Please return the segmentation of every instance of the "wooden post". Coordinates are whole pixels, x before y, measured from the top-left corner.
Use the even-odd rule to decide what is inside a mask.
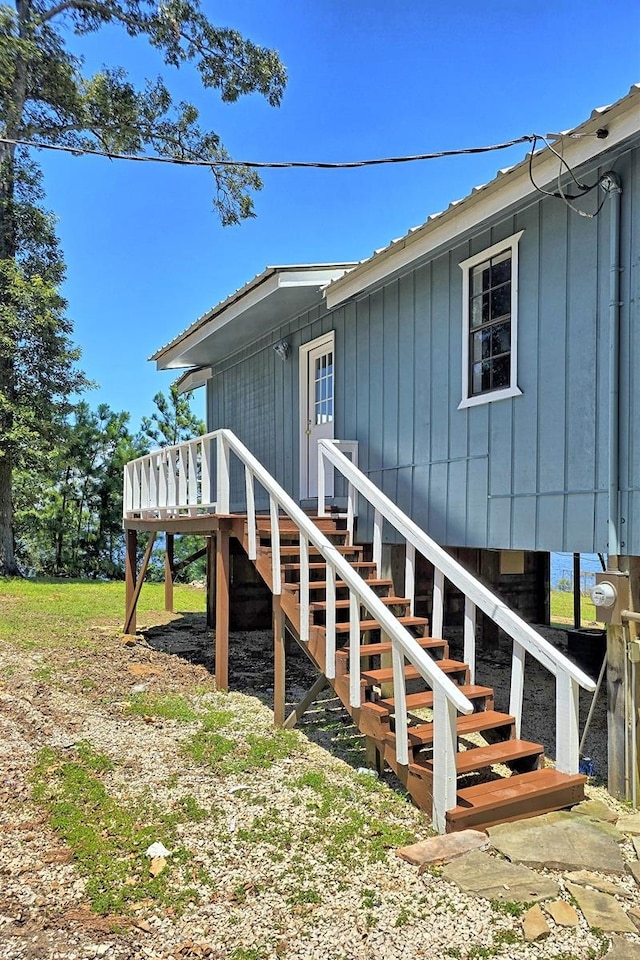
[[[229,629],[229,589],[230,585],[229,566],[229,534],[227,529],[223,529],[221,520],[216,537],[216,618],[215,641],[215,674],[216,684],[219,690],[228,690],[228,651]]]
[[[125,620],[132,603],[134,595],[136,582],[137,556],[137,531],[134,529],[127,529],[125,538],[126,542],[125,555]],[[129,630],[134,634],[136,630],[136,617],[134,608],[133,614],[129,619]]]
[[[285,719],[286,685],[285,633],[285,628],[280,595],[273,595],[272,601],[273,605],[274,672],[274,726],[283,728]]]
[[[174,559],[174,535],[167,532],[165,535],[165,552],[164,565],[165,587],[165,611],[174,612],[173,595]]]
[[[206,537],[207,555],[207,574],[206,597],[206,626],[209,628],[215,628],[216,587],[216,545],[215,536],[211,535]]]
[[[635,724],[638,731],[638,708],[640,701],[638,674],[636,670],[635,699],[632,687],[634,672],[626,654],[626,636],[629,629],[633,636],[634,624],[625,626],[613,625],[607,626],[607,716],[608,738],[608,789],[613,796],[630,799],[633,791],[633,776],[638,780],[638,756],[631,756],[631,726]],[[629,573],[629,609],[640,613],[640,557],[618,557],[618,568]],[[615,558],[609,557],[610,568],[615,569]],[[632,715],[634,698],[636,706],[636,716]],[[636,744],[640,741],[636,736]]]

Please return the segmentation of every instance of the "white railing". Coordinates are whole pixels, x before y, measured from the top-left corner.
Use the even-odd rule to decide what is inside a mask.
[[[282,591],[279,518],[281,513],[289,517],[299,529],[301,566],[300,589],[300,632],[302,641],[309,640],[309,572],[306,563],[311,545],[319,552],[326,564],[327,601],[325,673],[330,680],[336,676],[335,592],[338,579],[349,591],[350,705],[355,708],[361,707],[360,662],[360,621],[362,609],[380,624],[382,631],[392,644],[393,685],[395,701],[397,763],[405,766],[409,764],[404,661],[413,665],[433,691],[434,728],[433,751],[433,820],[435,828],[444,833],[446,811],[456,805],[456,718],[458,712],[468,715],[473,712],[473,706],[446,674],[441,671],[363,579],[355,571],[331,542],[230,430],[222,429],[181,445],[143,457],[128,464],[125,470],[125,517],[143,513],[156,516],[202,509],[202,494],[208,490],[201,464],[209,466],[208,449],[216,443],[216,513],[228,515],[230,500],[230,457],[232,452],[244,466],[249,557],[257,559],[257,521],[255,505],[255,484],[259,483],[268,495],[272,560],[272,592],[279,595]],[[186,502],[189,484],[182,481],[186,453],[180,453],[192,444],[199,444],[200,460],[195,456],[196,474],[200,463],[200,499]],[[151,491],[159,492],[159,485],[150,484],[149,473],[163,475],[165,468],[174,475],[163,480],[163,498],[152,503]],[[170,504],[164,490],[178,491]]]
[[[525,675],[525,656],[528,652],[556,677],[556,770],[567,773],[577,773],[579,766],[579,686],[589,691],[595,691],[596,683],[558,651],[536,631],[463,567],[409,518],[329,441],[320,440],[318,447],[318,472],[324,476],[329,465],[339,470],[348,483],[348,502],[354,502],[360,494],[373,507],[373,559],[381,576],[383,523],[388,522],[404,539],[406,547],[405,578],[405,595],[413,605],[415,590],[415,556],[416,550],[433,565],[434,571],[431,632],[434,637],[442,636],[445,580],[449,582],[465,595],[464,622],[464,660],[469,664],[472,684],[475,679],[476,611],[480,609],[513,640],[510,702],[509,710],[516,720],[516,733],[520,736]],[[325,511],[324,500],[319,497],[318,514],[323,517]],[[455,716],[450,716],[450,723],[455,724]]]
[[[216,504],[211,502],[211,435],[194,438],[186,442],[157,450],[126,464],[124,471],[123,518],[168,517],[182,515],[191,515],[212,510]]]

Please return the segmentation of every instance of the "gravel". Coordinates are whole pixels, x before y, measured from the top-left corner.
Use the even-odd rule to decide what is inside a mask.
[[[231,694],[216,693],[211,678],[211,641],[194,618],[191,633],[157,625],[129,649],[107,630],[83,652],[25,653],[7,647],[0,652],[3,679],[0,694],[0,958],[79,960],[86,958],[181,960],[203,957],[237,960],[350,960],[460,957],[545,958],[598,956],[605,941],[581,919],[578,931],[551,924],[551,936],[536,944],[524,944],[520,919],[466,894],[433,871],[422,874],[388,850],[379,861],[366,856],[366,847],[339,842],[345,816],[342,801],[319,815],[315,790],[299,782],[302,775],[321,771],[363,830],[374,820],[421,839],[429,834],[428,819],[397,793],[393,779],[381,789],[371,790],[371,777],[356,773],[365,760],[361,743],[347,716],[327,691],[305,718],[293,755],[247,774],[220,777],[186,757],[181,748],[198,724],[133,716],[126,708],[135,686],[151,693],[182,692],[199,710],[223,705],[239,718],[242,730],[266,735],[271,728],[269,635],[240,633],[231,636]],[[188,793],[209,815],[180,826],[179,842],[190,852],[189,873],[166,858],[177,891],[188,886],[196,892],[182,913],[148,901],[118,923],[90,912],[85,882],[71,855],[31,796],[30,775],[39,750],[48,745],[73,758],[81,740],[113,759],[115,768],[100,775],[109,795],[144,806],[149,798],[168,811]],[[289,658],[289,697],[294,703],[314,679],[310,663],[298,652]],[[533,673],[536,696],[526,699],[524,736],[547,711],[545,679]],[[603,757],[601,708],[596,714],[589,750],[600,772]],[[493,653],[492,678],[500,701],[508,668],[503,652]],[[629,879],[627,906],[640,907],[640,889]],[[37,679],[43,662],[53,671],[46,682]],[[636,858],[631,844],[625,844],[625,856]]]

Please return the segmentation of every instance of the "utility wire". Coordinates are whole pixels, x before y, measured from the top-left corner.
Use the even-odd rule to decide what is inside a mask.
[[[413,162],[454,156],[479,154],[506,149],[521,143],[532,143],[534,149],[538,140],[546,140],[540,134],[524,135],[512,140],[491,145],[440,151],[422,154],[337,162],[311,161],[250,161],[226,158],[207,160],[156,156],[140,156],[90,148],[47,143],[33,140],[0,138],[0,142],[7,144],[59,151],[80,155],[86,154],[106,157],[110,159],[128,160],[142,162],[153,162],[213,168],[219,166],[259,168],[300,168],[345,169],[387,164]]]

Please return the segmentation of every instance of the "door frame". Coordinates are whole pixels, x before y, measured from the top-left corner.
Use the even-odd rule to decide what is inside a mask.
[[[311,351],[321,347],[331,348],[333,356],[333,417],[331,422],[332,432],[332,438],[335,438],[336,378],[335,329],[304,344],[299,347],[299,500],[316,499],[309,494],[308,447],[307,426],[310,397],[309,355]],[[332,495],[333,482],[325,492],[328,496]]]

